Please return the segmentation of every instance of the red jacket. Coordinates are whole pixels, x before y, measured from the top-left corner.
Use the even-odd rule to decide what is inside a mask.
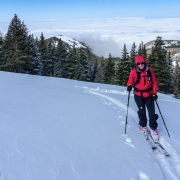
[[[152,88],[152,90],[148,92],[142,92],[142,96],[146,98],[147,97],[153,94],[157,94],[158,87],[157,86],[157,81],[154,73],[152,69],[147,66],[147,62],[145,60],[142,56],[137,56],[135,61],[136,67],[136,68],[131,71],[129,77],[127,84],[128,87],[129,85],[133,86],[137,79],[137,71],[140,72],[140,78],[141,76],[139,83],[135,85],[135,89],[136,88],[139,90],[147,90],[151,88]],[[144,70],[142,71],[141,72],[137,66],[138,61],[139,62],[145,62],[146,65]],[[148,81],[148,76],[147,72],[150,68],[151,76],[151,82]],[[134,91],[134,94],[138,95],[136,96],[141,96],[141,92]]]

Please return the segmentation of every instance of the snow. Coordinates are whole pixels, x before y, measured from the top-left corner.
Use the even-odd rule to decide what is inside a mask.
[[[172,56],[173,65],[175,68],[176,64],[176,61],[180,60],[180,52],[178,53],[177,53]]]
[[[180,133],[179,129],[180,125],[180,116],[179,112],[180,106],[180,101],[170,96],[158,93],[158,103],[171,136],[169,138],[160,115],[158,120],[160,136],[160,141],[171,155],[170,157],[166,157],[157,151],[153,152],[144,137],[138,129],[138,123],[137,108],[134,102],[133,94],[131,94],[128,118],[127,135],[124,134],[127,109],[127,101],[128,95],[125,87],[77,81],[65,79],[12,73],[0,72],[0,80],[1,84],[0,95],[1,104],[0,115],[1,119],[0,148],[0,179],[11,180],[37,180],[41,179],[46,180],[152,180],[156,179],[161,180],[180,180]],[[156,107],[156,112],[159,113]]]
[[[163,40],[164,44],[163,46],[166,48],[167,47],[175,45],[177,46],[179,42],[178,40],[168,40],[170,41]],[[149,49],[153,47],[155,43],[155,40],[154,40],[150,42],[145,44],[147,49]]]
[[[177,40],[167,41],[165,40],[164,42],[166,46],[177,45],[178,43],[178,41]]]
[[[72,38],[67,36],[59,35],[60,36],[55,36],[59,39],[60,39],[64,42],[68,44],[69,44],[72,48],[74,44],[76,48],[80,48],[81,47],[86,48],[86,47],[82,45],[83,44],[78,41]]]

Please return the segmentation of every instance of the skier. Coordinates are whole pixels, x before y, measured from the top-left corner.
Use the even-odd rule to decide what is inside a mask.
[[[157,129],[158,125],[157,120],[159,115],[155,114],[155,109],[154,100],[157,100],[158,96],[157,95],[157,89],[158,89],[157,85],[157,81],[154,73],[152,69],[148,67],[148,65],[146,61],[143,56],[137,56],[135,59],[135,63],[136,67],[130,72],[129,78],[127,84],[127,91],[131,91],[133,86],[134,88],[134,97],[136,104],[138,108],[139,126],[140,130],[147,136],[147,130],[148,132],[147,124],[146,107],[148,112],[149,118],[149,125],[151,134],[155,142],[159,141],[158,140],[158,131]]]

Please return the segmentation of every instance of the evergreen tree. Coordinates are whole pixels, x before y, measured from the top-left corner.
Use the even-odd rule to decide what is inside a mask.
[[[167,92],[168,94],[172,94],[173,92],[173,85],[174,87],[173,82],[174,66],[173,67],[172,59],[170,51],[169,50],[167,57],[168,72],[167,73]]]
[[[104,83],[107,84],[114,84],[114,80],[115,68],[114,60],[112,58],[111,54],[109,54],[109,59],[108,57],[107,61],[105,65],[104,72]]]
[[[67,55],[65,70],[66,70],[66,78],[72,79],[76,79],[77,81],[79,74],[79,70],[78,72],[79,64],[79,63],[77,55],[77,52],[74,44],[72,50],[71,48]]]
[[[33,39],[35,40],[34,41],[37,47],[39,46],[38,42],[39,44],[39,41],[37,37]]]
[[[134,69],[135,65],[135,58],[137,55],[136,47],[135,42],[134,42],[131,49],[130,54],[130,63],[131,69]]]
[[[55,76],[54,70],[55,58],[56,60],[55,53],[55,47],[54,43],[52,39],[50,39],[48,43],[47,50],[47,58],[45,63],[45,67],[46,75],[49,76]]]
[[[3,59],[1,68],[4,70],[14,72],[35,74],[39,74],[39,71],[40,63],[36,45],[35,46],[34,40],[32,36],[28,35],[28,31],[26,26],[23,21],[22,23],[21,21],[16,14],[15,14],[9,26],[7,34],[6,34],[2,48]]]
[[[180,61],[178,58],[176,61],[175,72],[174,87],[174,97],[180,99]]]
[[[129,53],[128,53],[126,48],[126,44],[124,44],[124,47],[122,53],[122,57],[119,63],[118,64],[116,71],[116,83],[119,85],[126,86],[127,81],[129,76],[130,71],[132,67],[131,66],[131,62],[129,57]]]
[[[166,52],[167,52],[165,48],[164,49],[164,44],[161,37],[158,36],[153,47],[152,46],[152,51],[148,59],[148,63],[155,73],[155,74],[157,78],[159,89],[159,91],[163,93],[167,93],[168,91],[167,72],[169,71],[168,69],[168,65],[166,56]]]
[[[46,59],[47,51],[47,46],[44,35],[42,34],[44,33],[41,33],[40,40],[37,42],[39,51],[41,55],[41,59],[43,60]]]
[[[88,47],[86,51],[87,56],[88,68],[89,76],[90,80],[88,81],[92,82],[91,78],[92,79],[91,77],[92,75],[93,63],[94,65],[92,54],[90,49]]]
[[[102,55],[101,59],[98,64],[97,68],[96,77],[95,75],[95,80],[94,81],[98,83],[104,83],[103,78],[104,80],[104,75],[105,61],[103,56]]]
[[[2,51],[3,39],[3,35],[1,31],[0,34],[0,66],[2,62]]]
[[[3,34],[0,30],[0,47],[2,47],[3,43]]]
[[[96,77],[98,69],[98,60],[96,59],[95,58],[94,63],[92,69],[91,77],[90,81],[93,82],[95,82]]]
[[[143,56],[146,60],[147,58],[147,51],[145,46],[143,42],[139,45],[138,54],[139,56]]]
[[[45,38],[43,34],[44,33],[41,33],[40,40],[37,42],[39,51],[40,53],[41,61],[42,65],[41,70],[41,75],[46,76],[47,75],[46,72],[45,68],[47,57],[47,44],[45,40]]]
[[[117,64],[117,66],[115,70],[115,84],[121,86],[123,85],[123,75],[124,65],[122,60],[120,59]]]
[[[55,76],[58,77],[65,78],[66,73],[65,70],[65,64],[67,56],[67,52],[63,43],[61,39],[59,39],[58,44],[55,50],[55,55],[56,59],[55,64],[55,68],[54,73],[55,71]]]
[[[26,51],[27,49],[27,56],[29,56],[31,60],[29,64],[29,73],[32,74],[40,75],[41,73],[41,64],[39,51],[34,39],[33,35],[29,35],[27,39],[27,43],[28,45]],[[26,67],[28,63],[27,61],[26,65]]]
[[[90,49],[88,48],[86,49],[87,59],[88,65],[89,79],[90,82],[95,82],[97,72],[98,68],[98,60],[97,60],[98,58],[94,56]]]
[[[78,79],[84,81],[90,81],[90,77],[88,63],[87,56],[84,48],[80,47],[79,50],[79,75]]]

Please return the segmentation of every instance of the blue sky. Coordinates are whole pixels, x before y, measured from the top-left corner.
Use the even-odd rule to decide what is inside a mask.
[[[180,0],[32,0],[28,1],[22,0],[0,0],[0,30],[5,36],[10,22],[14,16],[14,13],[18,15],[19,19],[25,23],[30,33],[37,37],[43,32],[45,37],[47,38],[58,35],[62,35],[69,36],[77,40],[84,42],[93,49],[94,53],[98,55],[103,55],[106,57],[110,53],[115,56],[120,56],[125,42],[128,49],[130,49],[134,41],[138,47],[141,42],[147,43],[148,41],[155,40],[157,36],[161,36],[165,40],[171,39],[176,40],[180,40]]]
[[[32,0],[28,1],[20,0],[0,0],[1,4],[0,9],[1,16],[0,17],[0,21],[10,21],[15,13],[19,15],[22,19],[26,20],[43,20],[67,18],[93,18],[126,17],[130,17],[134,16],[139,17],[153,18],[174,17],[180,17],[180,0]]]

